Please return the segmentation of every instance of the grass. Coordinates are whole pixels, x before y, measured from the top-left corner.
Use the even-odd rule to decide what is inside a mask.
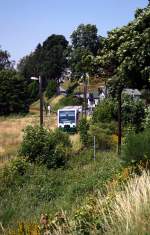
[[[1,162],[5,161],[5,159],[8,159],[15,155],[16,155],[17,149],[22,139],[22,131],[26,126],[26,125],[31,123],[31,124],[35,122],[35,118],[29,116],[25,117],[21,117],[17,116],[19,117],[15,117],[1,118],[0,121],[0,134],[1,132],[0,139],[0,158]]]
[[[150,209],[149,205],[150,203],[150,176],[148,172],[143,172],[142,176],[132,176],[124,186],[122,183],[122,187],[115,187],[109,188],[105,195],[100,192],[95,195],[94,194],[88,198],[84,197],[84,201],[80,204],[76,200],[77,208],[72,208],[72,214],[67,214],[62,210],[54,216],[49,221],[49,227],[48,231],[52,234],[57,235],[83,235],[87,234],[100,235],[100,234],[107,235],[149,235],[150,233],[150,223],[149,225]],[[38,221],[32,224],[27,223],[26,224],[24,220],[24,233],[15,232],[14,235],[27,234],[25,231],[30,231],[30,234],[39,235],[38,225]],[[111,184],[114,182],[110,180]]]
[[[23,130],[27,125],[32,124],[30,125],[35,125],[39,124],[39,116],[35,115],[28,115],[24,117],[20,116],[16,116],[4,118],[0,118],[0,164],[2,164],[6,162],[8,160],[12,158],[16,155],[18,148],[22,140],[23,132]],[[56,114],[55,115],[54,113],[50,115],[50,117],[44,115],[44,125],[49,129],[54,129],[57,127]]]
[[[143,235],[150,234],[150,223],[149,225],[150,209],[149,205],[150,203],[150,177],[149,173],[143,172],[143,176],[136,176],[128,182],[128,183],[125,188],[125,190],[118,193],[116,193],[114,202],[110,212],[111,222],[111,223],[108,222],[109,226],[109,230],[108,234],[123,235],[129,234],[136,235],[138,234]]]
[[[42,166],[37,166],[28,164],[25,168],[24,175],[19,175],[20,164],[15,165],[15,164],[8,168],[4,168],[0,178],[1,182],[0,189],[0,220],[4,228],[9,227],[14,227],[19,222],[23,221],[30,222],[38,222],[38,219],[41,213],[47,213],[53,217],[56,212],[62,209],[67,211],[71,215],[73,208],[80,205],[86,196],[93,193],[96,189],[105,189],[105,183],[113,177],[120,169],[120,163],[116,156],[112,153],[98,154],[96,162],[93,161],[91,153],[87,151],[71,159],[67,168],[68,169],[48,170]]]

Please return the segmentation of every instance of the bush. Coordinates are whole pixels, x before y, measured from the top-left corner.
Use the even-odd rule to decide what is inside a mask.
[[[101,122],[109,122],[116,119],[117,117],[117,110],[115,102],[113,99],[104,99],[104,100],[100,102],[94,111],[93,116],[93,121],[94,123]]]
[[[48,99],[49,99],[56,94],[57,88],[57,82],[54,80],[50,80],[48,83],[46,90],[46,93],[45,94]]]
[[[88,133],[89,125],[86,119],[84,118],[80,120],[78,128],[80,134],[80,138],[83,145],[87,145],[88,143]]]
[[[134,126],[136,130],[137,131],[141,130],[142,125],[142,121],[143,121],[145,115],[144,104],[142,100],[135,100],[131,97],[127,95],[126,94],[123,98],[122,109],[122,120],[124,125],[128,125],[129,124]]]
[[[142,123],[145,115],[144,104],[142,100],[135,100],[131,97],[127,95],[123,95],[125,96],[122,96],[122,123],[124,126],[133,125],[137,131],[141,130],[142,126]],[[93,123],[97,123],[102,122],[106,123],[107,122],[116,121],[118,118],[117,110],[118,110],[117,104],[117,100],[108,98],[99,103],[95,110],[94,109],[93,118]]]
[[[27,159],[31,162],[43,163],[47,165],[48,168],[54,168],[58,167],[63,166],[66,164],[68,158],[69,152],[71,145],[69,138],[67,134],[62,132],[58,129],[57,129],[53,132],[49,132],[47,129],[36,126],[37,127],[28,126],[24,131],[24,135],[22,144],[21,145],[20,154],[23,156],[27,157]]]
[[[93,146],[93,139],[95,135],[95,139],[96,149],[103,150],[109,150],[113,147],[112,136],[110,132],[109,131],[109,130],[101,128],[101,126],[95,125],[91,125],[89,131],[89,137],[88,141],[89,145]]]
[[[149,107],[145,109],[145,117],[143,121],[143,127],[144,129],[149,128],[150,128],[150,107]]]
[[[144,160],[150,159],[150,130],[148,129],[143,132],[136,134],[131,132],[126,138],[125,144],[124,144],[123,148],[123,152],[122,156],[124,160],[128,163],[134,163],[139,162],[142,160],[146,161]]]

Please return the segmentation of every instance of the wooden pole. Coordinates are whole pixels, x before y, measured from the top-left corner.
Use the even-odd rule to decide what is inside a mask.
[[[42,128],[43,124],[43,97],[42,84],[42,79],[40,75],[39,77],[39,86],[40,100],[40,125]]]
[[[122,132],[122,125],[121,110],[121,102],[122,104],[121,97],[121,93],[123,92],[119,91],[118,98],[118,155],[122,154],[121,153],[121,146]]]

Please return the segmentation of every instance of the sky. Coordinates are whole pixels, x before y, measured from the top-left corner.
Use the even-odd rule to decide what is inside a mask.
[[[0,0],[0,45],[3,50],[7,50],[11,54],[11,59],[17,62],[24,56],[34,51],[38,43],[42,43],[46,38],[52,34],[63,34],[70,42],[70,36],[80,23],[87,24],[89,23],[97,26],[99,35],[106,36],[108,31],[121,26],[125,25],[134,18],[134,13],[137,8],[143,8],[148,4],[148,0]]]

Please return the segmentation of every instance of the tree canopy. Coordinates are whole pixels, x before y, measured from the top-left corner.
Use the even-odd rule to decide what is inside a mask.
[[[72,44],[71,49],[69,60],[69,62],[72,72],[73,76],[79,78],[84,74],[82,73],[91,72],[92,74],[92,69],[91,62],[93,57],[97,55],[98,50],[101,49],[101,43],[102,37],[98,36],[97,31],[98,31],[96,26],[94,25],[89,24],[85,25],[84,24],[80,24],[76,30],[74,30],[71,36],[71,40]]]
[[[3,51],[0,47],[0,70],[7,68],[9,68],[11,64],[11,61],[9,59],[10,56],[8,52],[7,51]]]
[[[150,62],[149,64],[150,58],[150,6],[144,9],[137,15],[135,19],[126,26],[120,27],[122,28],[117,28],[108,33],[108,37],[105,40],[103,49],[100,52],[98,56],[94,59],[97,64],[102,68],[103,73],[107,76],[114,76],[115,79],[112,82],[117,81],[117,84],[121,84],[123,86],[130,86],[140,88],[143,86],[149,87],[150,69]]]
[[[12,70],[5,69],[0,71],[0,115],[7,115],[11,113],[24,113],[28,112],[29,106],[29,99],[27,87],[27,84],[24,78],[17,73],[16,71]]]
[[[61,75],[61,74],[66,66],[67,61],[66,60],[65,50],[67,49],[68,43],[68,42],[63,35],[57,35],[53,34],[44,41],[42,45],[40,43],[36,48],[34,52],[33,52],[29,55],[23,58],[20,62],[18,66],[18,70],[24,75],[26,79],[30,79],[31,76],[37,76],[41,75],[46,80],[52,80],[50,79],[57,80]]]

